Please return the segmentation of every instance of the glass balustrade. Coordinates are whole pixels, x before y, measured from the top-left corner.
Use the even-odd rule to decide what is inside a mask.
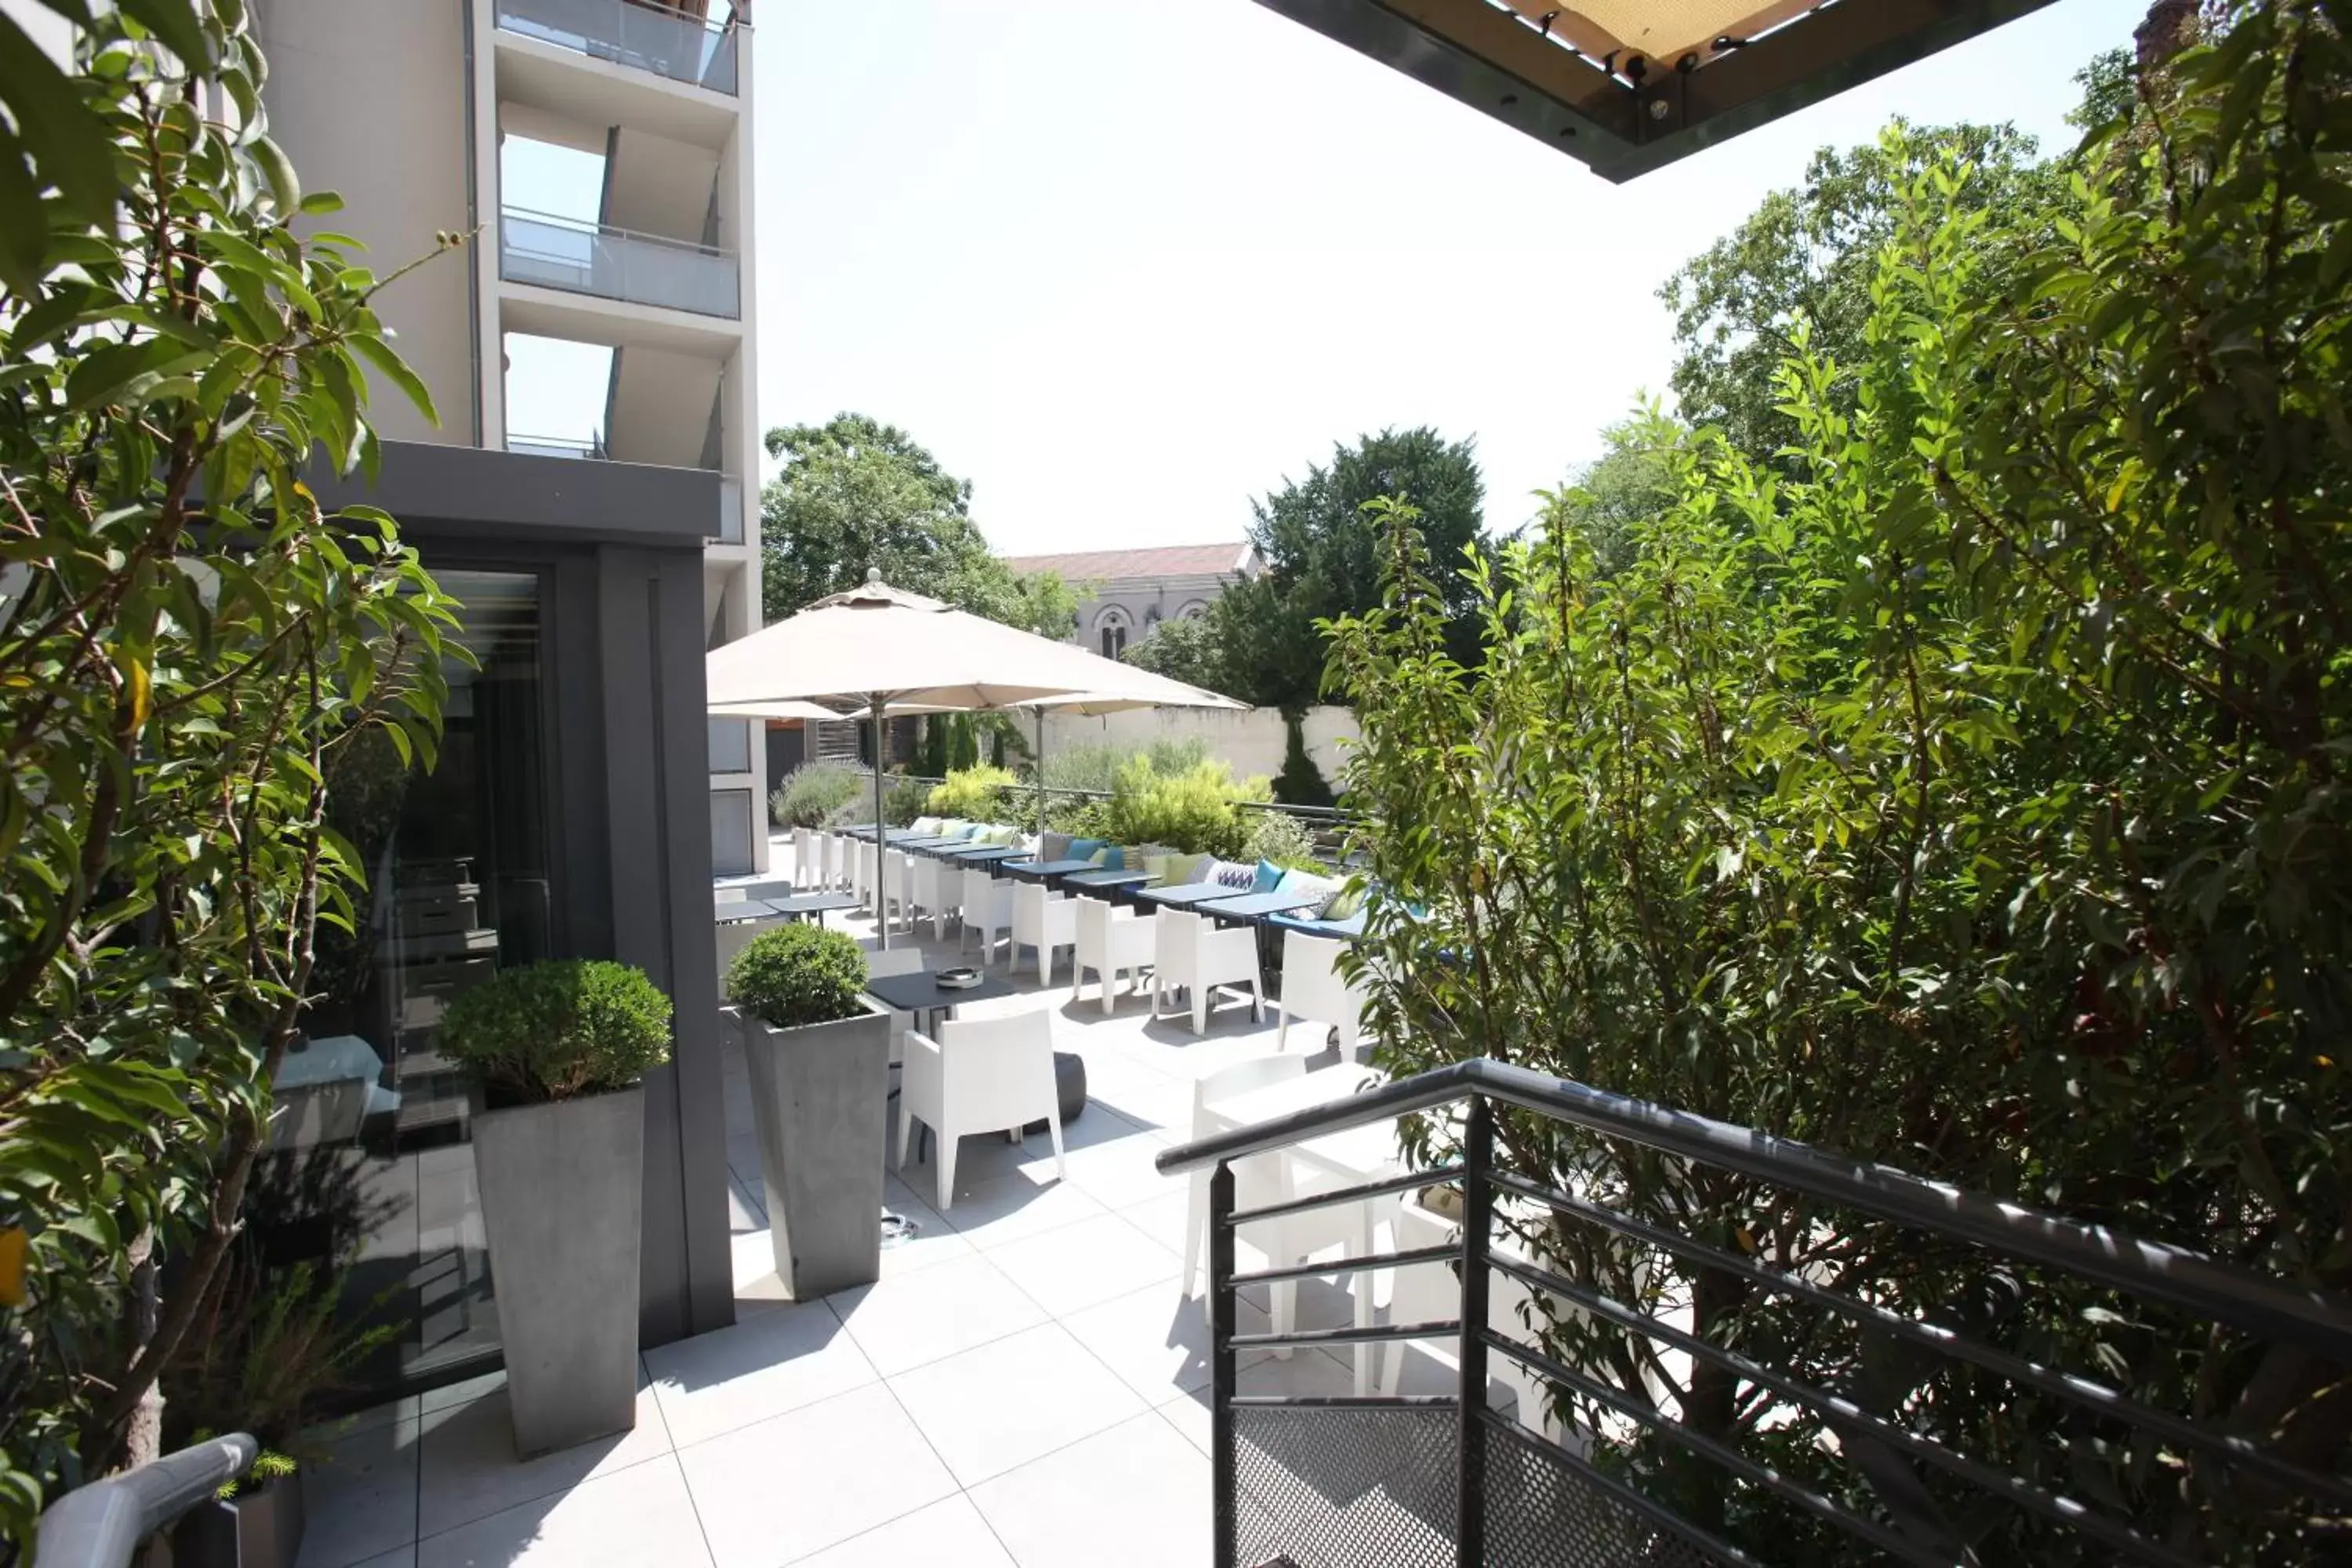
[[[730,319],[740,317],[739,261],[733,251],[509,206],[501,213],[500,276],[508,280]]]
[[[497,0],[496,19],[500,29],[731,96],[738,92],[738,56],[740,31],[732,18],[716,22],[638,0]]]

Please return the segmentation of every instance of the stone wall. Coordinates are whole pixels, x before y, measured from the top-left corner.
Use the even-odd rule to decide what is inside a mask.
[[[1272,708],[1242,711],[1152,708],[1091,718],[1049,712],[1045,730],[1049,754],[1073,745],[1112,743],[1125,748],[1140,748],[1159,740],[1199,736],[1207,742],[1211,755],[1228,763],[1237,776],[1273,776],[1281,770],[1286,745],[1286,725],[1280,713]],[[1307,712],[1302,727],[1308,753],[1336,793],[1345,756],[1339,742],[1358,735],[1353,713],[1344,707],[1317,706]]]

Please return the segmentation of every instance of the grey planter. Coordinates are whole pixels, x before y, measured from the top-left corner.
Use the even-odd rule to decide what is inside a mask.
[[[637,1365],[644,1133],[643,1089],[625,1090],[479,1113],[473,1119],[473,1149],[493,1276],[516,1449],[524,1458],[630,1429],[635,1422]]]
[[[845,1020],[777,1031],[747,1016],[743,1029],[747,1069],[751,1087],[776,1272],[794,1300],[803,1301],[877,1279],[887,1120],[889,1016],[874,1013]]]
[[[172,1563],[178,1568],[295,1568],[305,1525],[301,1473],[274,1479],[230,1500],[210,1500],[191,1510],[172,1531]]]

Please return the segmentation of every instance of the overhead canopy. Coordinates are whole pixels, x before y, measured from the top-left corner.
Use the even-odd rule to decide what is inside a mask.
[[[785,700],[762,702],[710,705],[708,710],[709,717],[784,721],[831,721],[852,716],[813,702]]]
[[[1272,8],[1568,153],[1612,182],[1629,179],[2026,15],[2050,0],[1258,0]]]

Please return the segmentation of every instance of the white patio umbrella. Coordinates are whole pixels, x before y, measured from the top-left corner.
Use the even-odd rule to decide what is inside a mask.
[[[707,710],[708,716],[716,719],[725,718],[816,721],[834,721],[855,716],[813,702],[792,700],[736,704],[710,704]]]
[[[877,843],[883,819],[883,720],[891,712],[949,711],[1012,707],[1040,699],[1092,697],[1150,705],[1166,692],[1212,695],[1077,647],[952,608],[940,602],[889,587],[871,570],[864,586],[819,600],[802,612],[707,654],[707,703],[714,711],[823,699],[861,701],[875,728]],[[884,946],[888,939],[877,878],[877,925]]]

